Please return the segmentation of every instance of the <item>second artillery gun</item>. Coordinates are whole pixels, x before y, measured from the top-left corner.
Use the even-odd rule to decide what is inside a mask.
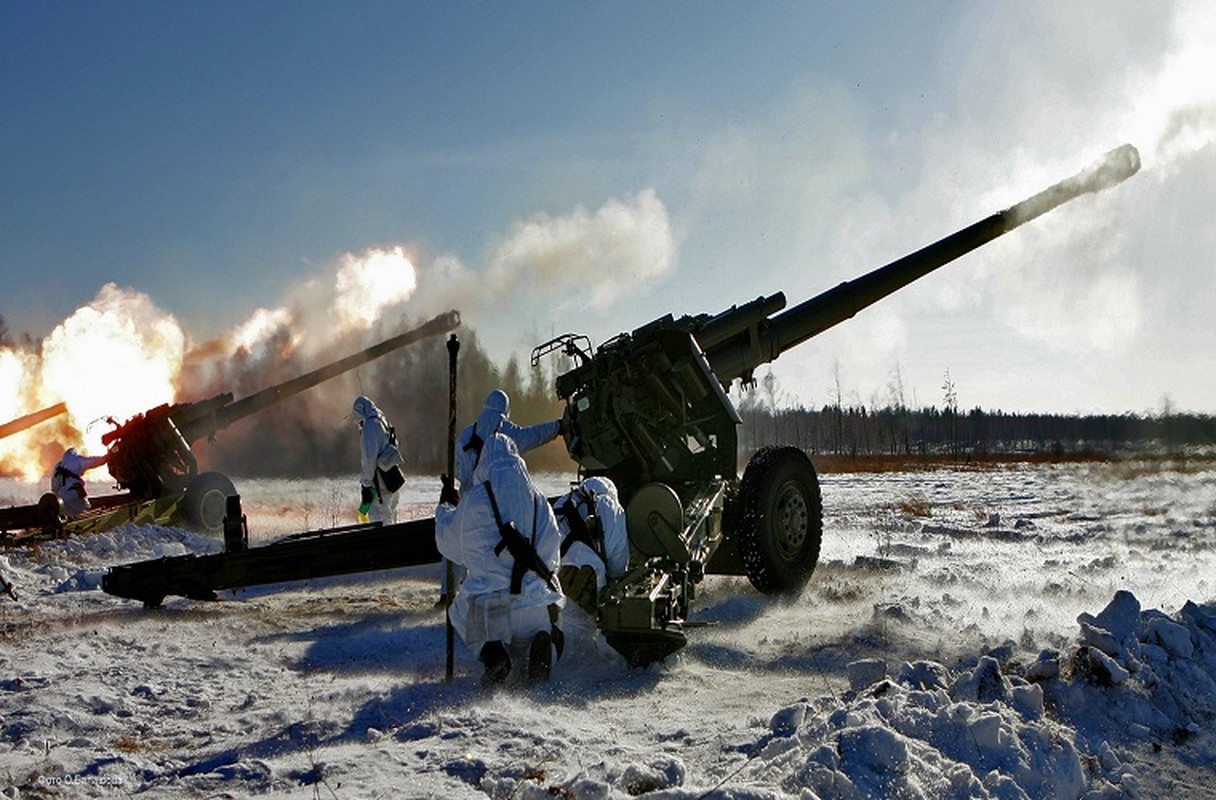
[[[902,258],[785,310],[785,297],[780,292],[716,314],[662,318],[611,339],[592,352],[588,337],[566,334],[534,349],[533,361],[557,351],[573,359],[576,366],[556,378],[556,392],[565,403],[564,428],[567,447],[584,476],[605,476],[616,482],[625,509],[631,553],[629,572],[599,594],[598,622],[608,642],[635,665],[654,661],[684,646],[686,619],[697,585],[707,573],[746,575],[757,590],[771,595],[801,590],[817,564],[822,534],[822,506],[817,474],[808,456],[796,447],[772,446],[756,451],[739,478],[737,471],[737,430],[742,421],[726,392],[734,381],[752,382],[753,370],[921,277],[1071,199],[1118,184],[1139,170],[1139,154],[1130,144],[1111,151],[1089,169]]]
[[[236,400],[230,391],[200,401],[159,405],[120,423],[110,418],[113,429],[101,436],[108,453],[107,468],[121,492],[89,498],[94,509],[78,517],[66,520],[58,497],[52,493],[44,494],[37,505],[0,509],[0,541],[12,541],[100,531],[128,522],[186,525],[217,536],[222,531],[227,497],[237,493],[230,479],[220,472],[200,471],[191,445],[242,419],[402,347],[456,329],[460,323],[459,313],[450,310],[415,328],[302,375]]]

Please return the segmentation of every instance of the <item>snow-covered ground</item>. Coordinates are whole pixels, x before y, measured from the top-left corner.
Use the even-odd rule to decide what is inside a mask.
[[[761,597],[739,578],[710,577],[702,586],[688,648],[658,665],[631,671],[612,659],[558,663],[552,682],[536,689],[485,692],[474,657],[457,642],[456,678],[445,683],[443,616],[436,606],[438,568],[426,567],[245,590],[212,604],[172,598],[156,612],[98,590],[105,567],[163,555],[218,550],[218,543],[181,530],[137,527],[0,554],[0,571],[18,586],[19,602],[0,597],[0,780],[6,796],[578,798],[1028,798],[1212,796],[1216,768],[1216,469],[1200,470],[1137,469],[1134,465],[1069,465],[822,476],[826,532],[820,566],[801,598],[783,601]],[[239,481],[255,545],[285,533],[347,523],[355,496],[353,481]],[[438,491],[437,481],[416,478],[409,483],[404,516],[426,515]],[[35,501],[42,487],[0,481],[0,505]],[[546,489],[561,490],[568,476],[545,476]]]

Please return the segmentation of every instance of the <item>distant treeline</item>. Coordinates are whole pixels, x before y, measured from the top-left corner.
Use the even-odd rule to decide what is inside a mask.
[[[821,408],[770,408],[752,396],[740,404],[743,423],[740,445],[745,454],[771,443],[793,444],[809,452],[852,456],[949,454],[954,455],[980,455],[1005,453],[1092,454],[1112,455],[1134,451],[1216,445],[1216,416],[1168,413],[1157,416],[1122,415],[1061,415],[1014,413],[976,409],[966,412],[950,409],[827,405]]]

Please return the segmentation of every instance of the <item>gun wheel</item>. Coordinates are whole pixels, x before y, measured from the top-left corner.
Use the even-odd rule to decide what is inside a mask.
[[[48,492],[41,495],[37,505],[37,511],[40,521],[46,526],[60,526],[65,516],[63,500],[53,492]]]
[[[178,515],[187,526],[212,536],[222,536],[223,526],[228,496],[237,494],[233,484],[227,476],[217,472],[202,472],[191,478],[179,507]]]
[[[817,476],[807,455],[796,447],[767,447],[757,452],[749,462],[739,487],[736,538],[747,575],[757,590],[767,594],[793,594],[801,590],[817,565],[822,537],[822,504]]]

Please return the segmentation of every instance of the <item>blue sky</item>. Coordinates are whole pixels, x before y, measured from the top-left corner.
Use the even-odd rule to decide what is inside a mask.
[[[897,377],[909,401],[940,404],[947,369],[963,405],[1026,411],[1155,411],[1162,406],[1216,412],[1212,198],[1216,189],[1216,91],[1195,72],[1216,65],[1213,14],[1203,3],[1017,3],[569,3],[29,2],[0,3],[0,310],[11,332],[45,336],[109,282],[145,294],[196,342],[228,332],[258,310],[299,303],[305,285],[325,285],[345,255],[402,245],[418,273],[418,292],[384,313],[420,316],[455,306],[497,357],[520,356],[549,335],[577,329],[599,341],[665,313],[715,312],[763,293],[785,291],[791,305],[1025,197],[1127,140],[1141,148],[1145,171],[1111,193],[1079,201],[953,265],[779,359],[772,368],[784,400],[818,405],[832,399],[836,377],[858,403],[886,402]]]

